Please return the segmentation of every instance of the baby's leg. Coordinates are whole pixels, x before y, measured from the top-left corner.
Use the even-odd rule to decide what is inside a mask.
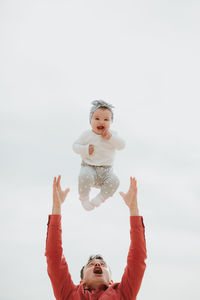
[[[91,210],[95,207],[89,202],[89,195],[91,187],[94,185],[95,177],[95,172],[92,167],[88,166],[81,166],[81,168],[78,180],[78,184],[79,198],[83,207],[87,210]]]
[[[100,193],[93,199],[92,199],[91,203],[95,206],[98,206],[103,202],[114,194],[117,189],[119,185],[119,180],[117,176],[112,172],[112,169],[108,169],[103,172],[105,173],[100,175],[103,179],[102,181]]]
[[[109,177],[105,179],[104,183],[102,184],[101,191],[101,195],[102,195],[104,199],[103,203],[107,198],[114,196],[113,195],[116,191],[119,186],[119,182],[120,183],[118,178],[114,173],[110,173],[110,175]]]

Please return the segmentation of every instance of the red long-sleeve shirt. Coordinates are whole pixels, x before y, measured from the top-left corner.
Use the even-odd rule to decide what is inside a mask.
[[[49,218],[46,245],[46,250],[45,254],[47,258],[48,272],[53,288],[54,294],[57,300],[123,300],[135,300],[140,288],[146,265],[145,263],[146,255],[146,247],[143,220],[141,216],[130,216],[130,222],[131,228],[130,233],[131,241],[127,261],[127,265],[120,283],[115,283],[109,286],[102,286],[96,290],[85,290],[83,284],[75,285],[71,278],[66,261],[63,255],[62,242],[61,217],[60,215],[50,215]]]

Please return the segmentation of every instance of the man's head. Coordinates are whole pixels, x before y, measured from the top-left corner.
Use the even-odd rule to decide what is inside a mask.
[[[81,272],[81,282],[84,283],[87,288],[97,289],[99,286],[104,285],[108,286],[114,282],[111,279],[111,273],[110,269],[106,263],[101,255],[96,255],[94,256],[90,256],[86,265],[82,267]]]

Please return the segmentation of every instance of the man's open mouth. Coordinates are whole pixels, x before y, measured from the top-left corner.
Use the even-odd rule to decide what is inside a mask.
[[[101,267],[96,266],[93,271],[93,273],[98,274],[102,274],[103,272],[101,268]]]
[[[98,131],[99,130],[103,130],[104,128],[104,126],[97,126]]]

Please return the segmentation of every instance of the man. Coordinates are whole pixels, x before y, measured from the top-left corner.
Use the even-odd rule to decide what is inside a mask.
[[[63,255],[62,247],[61,216],[61,206],[65,199],[70,189],[63,190],[61,189],[60,182],[61,176],[58,176],[58,178],[54,178],[53,187],[53,204],[52,213],[49,217],[46,247],[46,252],[48,269],[48,273],[51,280],[55,296],[57,300],[109,300],[116,300],[120,299],[129,300],[135,300],[140,288],[145,269],[146,250],[145,241],[143,219],[139,214],[137,202],[137,186],[135,178],[130,177],[130,184],[128,192],[126,194],[121,192],[120,193],[129,209],[130,213],[130,221],[131,229],[130,234],[131,238],[131,242],[128,255],[127,265],[120,283],[113,283],[110,270],[102,256],[98,255],[91,257],[86,265],[81,269],[81,280],[79,285],[75,285],[71,278],[66,261]]]

